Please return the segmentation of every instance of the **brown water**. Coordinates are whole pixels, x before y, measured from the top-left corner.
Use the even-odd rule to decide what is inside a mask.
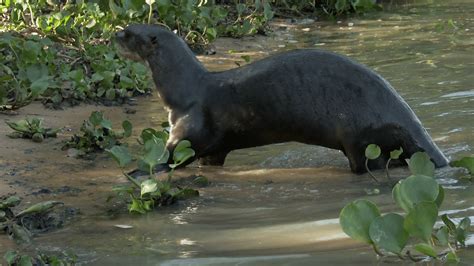
[[[355,176],[350,173],[346,159],[340,152],[293,143],[274,145],[232,152],[223,168],[193,166],[179,172],[178,177],[201,173],[211,179],[211,185],[200,190],[201,197],[142,216],[129,215],[125,211],[111,212],[118,205],[116,201],[105,202],[113,185],[124,181],[112,161],[101,155],[94,162],[69,158],[60,148],[60,142],[77,130],[92,110],[102,110],[116,123],[127,117],[135,125],[134,136],[145,127],[158,127],[167,117],[157,97],[138,100],[135,114],[125,114],[122,107],[85,106],[59,111],[46,110],[37,103],[20,110],[19,116],[9,117],[0,114],[1,119],[18,119],[25,116],[41,115],[49,126],[70,128],[57,138],[38,145],[26,140],[9,140],[4,134],[10,130],[0,122],[0,194],[16,192],[25,198],[25,203],[56,199],[81,209],[81,213],[74,222],[57,231],[35,237],[35,242],[25,249],[47,251],[70,250],[79,256],[79,261],[90,264],[145,265],[231,265],[318,264],[333,265],[342,264],[361,265],[391,262],[377,260],[371,249],[346,237],[339,227],[337,219],[340,209],[355,198],[367,198],[377,203],[383,211],[396,211],[389,187],[375,185],[367,175]],[[431,6],[413,5],[365,17],[353,18],[336,23],[329,22],[303,23],[275,22],[275,33],[268,37],[251,37],[241,40],[221,39],[216,42],[217,54],[200,58],[211,70],[221,70],[236,66],[235,61],[243,62],[240,55],[249,55],[255,60],[276,52],[297,48],[314,48],[325,49],[345,54],[371,67],[387,78],[413,108],[445,154],[452,159],[474,154],[474,151],[474,1],[440,1]],[[453,217],[470,216],[474,221],[474,185],[456,180],[462,173],[458,170],[447,168],[437,171],[438,180],[448,190],[443,209]],[[459,252],[464,265],[474,265],[474,237],[471,233],[468,243],[470,247]],[[9,249],[20,249],[6,237],[0,234],[0,254]],[[393,176],[406,177],[407,169],[393,169]],[[439,29],[452,18],[457,28]],[[382,192],[378,195],[367,195],[366,190],[378,187]],[[31,195],[43,188],[49,188],[54,193]],[[118,229],[117,224],[132,225],[132,229]],[[228,54],[228,49],[239,52]]]

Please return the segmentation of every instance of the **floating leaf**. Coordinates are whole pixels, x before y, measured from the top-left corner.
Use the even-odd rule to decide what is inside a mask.
[[[383,216],[376,217],[370,226],[369,231],[370,237],[374,244],[381,248],[385,250],[396,254],[400,254],[406,244],[408,240],[408,234],[404,228],[404,218],[400,215],[394,213],[390,213]]]
[[[369,233],[369,229],[371,224],[375,218],[380,216],[380,212],[375,204],[367,200],[357,200],[345,206],[342,210],[339,217],[340,224],[344,232],[352,238],[363,242],[371,244],[372,242]]]
[[[421,253],[425,255],[429,256],[433,258],[435,258],[437,257],[437,253],[433,248],[433,247],[429,245],[424,243],[420,243],[420,244],[415,245],[415,250],[416,250]]]
[[[146,211],[143,205],[143,202],[139,199],[132,198],[132,201],[130,205],[129,206],[129,212],[136,212],[141,214],[145,214],[146,212]]]
[[[461,159],[451,162],[450,165],[454,167],[461,167],[466,168],[471,175],[473,175],[474,173],[474,157],[465,157]]]
[[[365,155],[367,159],[373,160],[378,158],[381,154],[381,150],[379,146],[375,144],[369,144],[366,149],[365,151]]]
[[[423,175],[431,177],[434,177],[434,173],[435,167],[433,162],[431,162],[430,158],[427,153],[423,152],[415,152],[408,161],[408,165],[410,170],[413,175]]]
[[[110,149],[106,149],[106,150],[113,159],[118,163],[120,168],[123,168],[130,164],[132,160],[132,158],[127,148],[126,148],[122,146],[114,146]]]
[[[31,206],[17,214],[16,217],[20,217],[25,215],[37,213],[44,213],[48,211],[54,207],[58,205],[64,204],[62,202],[56,201],[45,201],[43,202],[37,203]]]
[[[435,203],[431,202],[422,202],[415,205],[414,207],[407,215],[404,222],[404,227],[407,232],[412,236],[417,237],[428,243],[431,239],[431,235],[438,213],[438,209]]]
[[[403,149],[401,146],[398,150],[394,150],[390,152],[390,158],[394,160],[397,159],[399,159],[399,156],[403,153]]]

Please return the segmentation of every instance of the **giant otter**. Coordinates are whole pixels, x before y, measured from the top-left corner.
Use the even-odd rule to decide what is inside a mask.
[[[341,150],[348,158],[351,170],[356,173],[365,173],[365,149],[368,144],[375,143],[381,147],[383,156],[379,161],[372,162],[371,168],[382,168],[391,151],[402,146],[405,158],[418,151],[426,151],[437,167],[445,166],[448,161],[431,139],[412,110],[385,79],[366,67],[344,56],[325,51],[312,49],[291,51],[275,55],[238,68],[220,72],[208,72],[182,39],[164,27],[156,25],[131,25],[116,34],[116,39],[124,55],[129,58],[146,62],[151,69],[153,78],[160,96],[168,110],[171,132],[167,147],[171,153],[180,139],[189,139],[197,155],[190,160],[199,159],[202,164],[222,165],[227,154],[232,150],[269,144],[293,141]]]

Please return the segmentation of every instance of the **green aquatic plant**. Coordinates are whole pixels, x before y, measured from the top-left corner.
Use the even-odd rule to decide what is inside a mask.
[[[103,113],[99,111],[94,111],[87,120],[84,121],[80,129],[83,135],[76,135],[72,136],[71,140],[65,143],[62,150],[70,149],[74,149],[80,157],[90,153],[107,149],[120,144],[119,140],[125,138],[130,137],[132,132],[132,125],[127,119],[122,122],[122,131],[114,131],[112,128],[112,122],[104,117]]]
[[[55,207],[64,203],[56,201],[45,201],[34,204],[22,210],[15,214],[14,208],[18,206],[21,202],[21,200],[18,196],[2,197],[0,203],[0,231],[4,232],[17,242],[20,243],[27,243],[31,242],[32,238],[31,230],[33,230],[37,223],[43,223],[47,219],[46,215]],[[26,224],[27,217],[34,217],[34,224]]]
[[[398,182],[392,190],[392,196],[397,205],[403,210],[404,214],[394,213],[381,214],[377,206],[369,200],[361,199],[348,204],[342,210],[339,217],[340,224],[344,232],[352,238],[366,243],[372,246],[377,255],[386,256],[393,254],[402,259],[410,259],[414,261],[420,261],[429,258],[457,263],[459,259],[456,254],[456,249],[465,245],[465,241],[470,229],[471,222],[468,217],[464,218],[456,225],[446,214],[439,216],[439,209],[444,199],[444,189],[434,180],[434,165],[426,153],[419,152],[412,155],[408,163],[412,175]],[[368,152],[368,158],[377,158],[377,152],[370,152],[376,150],[372,145]],[[435,228],[436,221],[440,217],[444,225]],[[397,151],[394,157],[398,157],[401,152]],[[421,255],[413,255],[414,250]]]
[[[450,166],[454,167],[458,167],[465,168],[468,172],[469,175],[464,178],[471,180],[472,180],[474,176],[474,156],[470,156],[472,157],[464,157],[459,160],[452,161],[450,164]]]
[[[199,192],[191,188],[174,186],[171,179],[175,168],[184,163],[195,154],[191,147],[191,143],[186,140],[181,140],[174,150],[172,160],[174,162],[168,165],[171,169],[166,180],[158,180],[154,174],[156,165],[161,165],[168,164],[170,158],[170,154],[165,145],[168,135],[165,130],[159,131],[149,128],[143,130],[138,142],[143,144],[141,155],[133,156],[126,147],[120,146],[114,146],[107,151],[120,167],[124,176],[129,180],[132,185],[118,186],[112,190],[120,194],[127,194],[130,198],[130,203],[128,206],[129,212],[144,214],[153,210],[153,207],[169,205],[173,203],[177,200],[198,196]],[[132,163],[134,156],[139,170],[147,173],[148,177],[141,182],[125,172],[125,168]],[[199,182],[204,183],[201,179]]]
[[[31,139],[35,142],[42,142],[46,138],[56,137],[60,129],[56,129],[48,128],[43,127],[43,118],[27,118],[15,122],[9,121],[5,121],[10,128],[14,130],[14,132],[7,135],[11,138],[24,138]]]
[[[76,255],[66,252],[62,252],[58,255],[54,255],[42,253],[40,253],[34,256],[31,256],[27,254],[22,254],[19,252],[14,250],[10,250],[4,254],[4,258],[7,263],[7,265],[12,266],[18,265],[22,266],[37,265],[51,265],[58,266],[75,265],[77,259]]]

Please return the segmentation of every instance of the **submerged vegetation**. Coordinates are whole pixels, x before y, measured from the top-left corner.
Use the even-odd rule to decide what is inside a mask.
[[[268,23],[275,15],[287,13],[312,16],[328,15],[333,16],[353,12],[363,12],[377,8],[373,0],[330,0],[326,1],[260,0],[238,1],[156,0],[140,0],[136,1],[124,0],[115,1],[93,0],[86,1],[0,0],[0,76],[0,110],[9,110],[21,108],[35,100],[40,100],[49,107],[58,108],[64,105],[75,105],[83,101],[94,101],[108,104],[125,102],[132,96],[147,93],[151,90],[151,83],[145,66],[139,63],[124,60],[117,56],[116,49],[109,44],[115,31],[131,23],[148,23],[165,25],[184,38],[190,45],[198,50],[205,51],[205,46],[220,36],[229,36],[238,37],[266,32]]]
[[[427,154],[423,152],[419,152],[412,155],[408,162],[409,168],[412,175],[400,181],[393,187],[392,194],[394,202],[404,211],[404,215],[396,213],[381,214],[377,206],[370,201],[364,199],[356,200],[344,207],[340,214],[340,223],[344,232],[352,238],[370,244],[376,253],[381,256],[395,255],[402,259],[409,259],[417,262],[429,258],[451,262],[459,262],[456,249],[464,246],[467,236],[470,231],[471,221],[468,217],[461,219],[457,225],[445,214],[440,215],[439,209],[444,200],[445,194],[443,187],[437,183],[434,177],[434,165]],[[367,146],[366,155],[367,159],[376,160],[380,155],[380,148],[374,144]],[[393,153],[392,159],[398,158],[402,152],[398,150]],[[434,226],[439,217],[444,225]]]

